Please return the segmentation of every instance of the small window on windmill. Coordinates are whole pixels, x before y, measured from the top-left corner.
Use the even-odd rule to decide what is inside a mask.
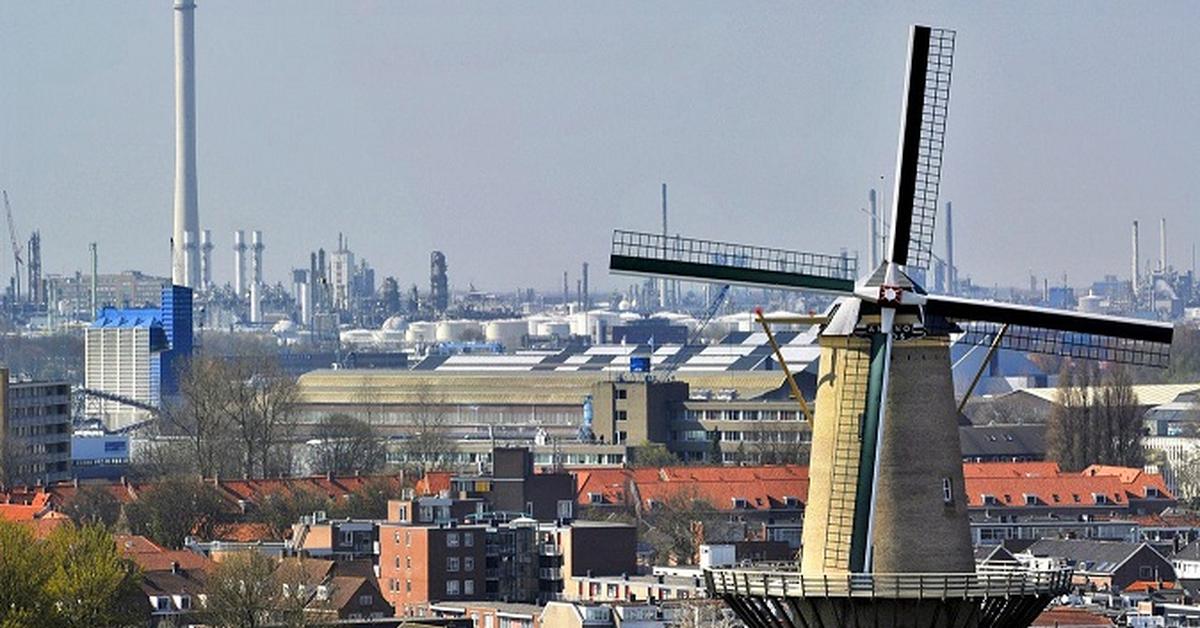
[[[949,478],[943,478],[942,482],[943,502],[948,505],[953,503],[953,488]]]

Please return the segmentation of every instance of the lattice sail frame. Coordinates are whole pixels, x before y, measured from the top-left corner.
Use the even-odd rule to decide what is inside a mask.
[[[935,28],[930,30],[922,112],[911,221],[907,265],[911,267],[928,268],[931,260],[944,148],[955,40],[955,31]]]
[[[1000,343],[999,348],[1080,359],[1103,361],[1132,365],[1165,368],[1169,366],[1170,344],[1086,333],[1062,331],[1019,325],[1009,325]],[[1003,325],[997,323],[960,321],[959,325],[964,331],[964,340],[971,344],[989,345]]]

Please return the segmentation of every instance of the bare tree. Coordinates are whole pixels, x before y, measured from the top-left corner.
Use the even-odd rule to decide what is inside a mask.
[[[1048,457],[1058,462],[1065,471],[1077,471],[1093,464],[1102,464],[1139,467],[1145,462],[1141,444],[1141,422],[1130,376],[1124,369],[1114,365],[1102,374],[1090,363],[1073,364],[1067,363],[1060,374],[1055,404],[1047,421],[1046,430]]]
[[[417,391],[417,397],[411,412],[412,421],[401,449],[407,462],[426,471],[448,469],[454,465],[457,448],[450,432],[450,415],[446,410],[442,399],[436,398],[429,386],[424,386]]]
[[[344,414],[333,414],[324,416],[314,429],[313,436],[316,443],[310,451],[310,465],[314,472],[335,474],[370,473],[381,470],[386,462],[387,449],[383,440],[373,425],[363,420]]]
[[[208,478],[231,473],[236,462],[235,451],[230,437],[232,424],[226,411],[229,402],[229,371],[224,361],[212,357],[196,356],[181,365],[179,373],[179,399],[167,406],[161,416],[160,435],[181,435],[186,443],[190,468],[177,471],[192,471]],[[164,452],[146,452],[152,455],[160,455]]]
[[[257,628],[263,626],[305,627],[317,624],[319,620],[310,612],[320,601],[321,595],[330,595],[327,587],[322,594],[320,577],[307,569],[301,559],[277,561],[255,550],[237,553],[222,560],[207,578],[207,620],[212,625],[230,628]]]

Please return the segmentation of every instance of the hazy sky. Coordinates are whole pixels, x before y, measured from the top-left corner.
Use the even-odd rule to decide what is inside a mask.
[[[816,251],[866,250],[866,190],[884,178],[890,198],[908,24],[920,22],[958,30],[942,198],[955,202],[956,251],[961,271],[981,283],[1026,284],[1028,271],[1081,283],[1106,273],[1129,276],[1129,221],[1142,220],[1144,257],[1158,254],[1157,218],[1168,218],[1168,261],[1189,268],[1200,219],[1196,177],[1200,143],[1200,6],[1184,3],[883,3],[867,5],[724,2],[259,2],[200,0],[196,15],[200,223],[215,233],[214,279],[231,281],[233,229],[263,229],[268,279],[282,280],[318,246],[334,249],[338,232],[383,275],[427,287],[429,250],[447,253],[452,286],[553,288],[589,260],[597,286],[624,286],[630,282],[604,271],[612,228],[658,229],[659,182],[669,183],[673,232]],[[19,231],[41,230],[48,273],[86,267],[88,241],[99,241],[102,271],[136,268],[168,276],[173,176],[172,2],[13,2],[0,2],[0,185],[9,191]],[[11,251],[0,244],[0,275],[11,274]]]

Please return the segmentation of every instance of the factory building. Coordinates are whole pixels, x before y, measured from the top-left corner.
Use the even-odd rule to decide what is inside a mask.
[[[137,271],[126,271],[119,274],[96,274],[96,307],[133,308],[150,307],[160,302],[162,290],[171,284],[168,278],[146,275]],[[77,273],[69,276],[49,276],[45,279],[47,293],[54,296],[54,302],[48,304],[60,316],[76,320],[88,320],[92,318],[91,301],[91,275]]]
[[[71,452],[71,395],[69,382],[10,381],[8,368],[0,368],[0,473],[0,479],[9,485],[23,484],[27,485],[52,483],[70,478]]]
[[[151,412],[147,407],[158,407],[164,399],[177,394],[177,376],[181,361],[190,356],[193,348],[192,294],[190,289],[179,286],[167,286],[162,289],[159,308],[103,309],[85,332],[85,388],[102,393],[104,397],[94,395],[90,397],[85,411],[89,416],[101,419],[109,429],[117,429],[150,418]]]

